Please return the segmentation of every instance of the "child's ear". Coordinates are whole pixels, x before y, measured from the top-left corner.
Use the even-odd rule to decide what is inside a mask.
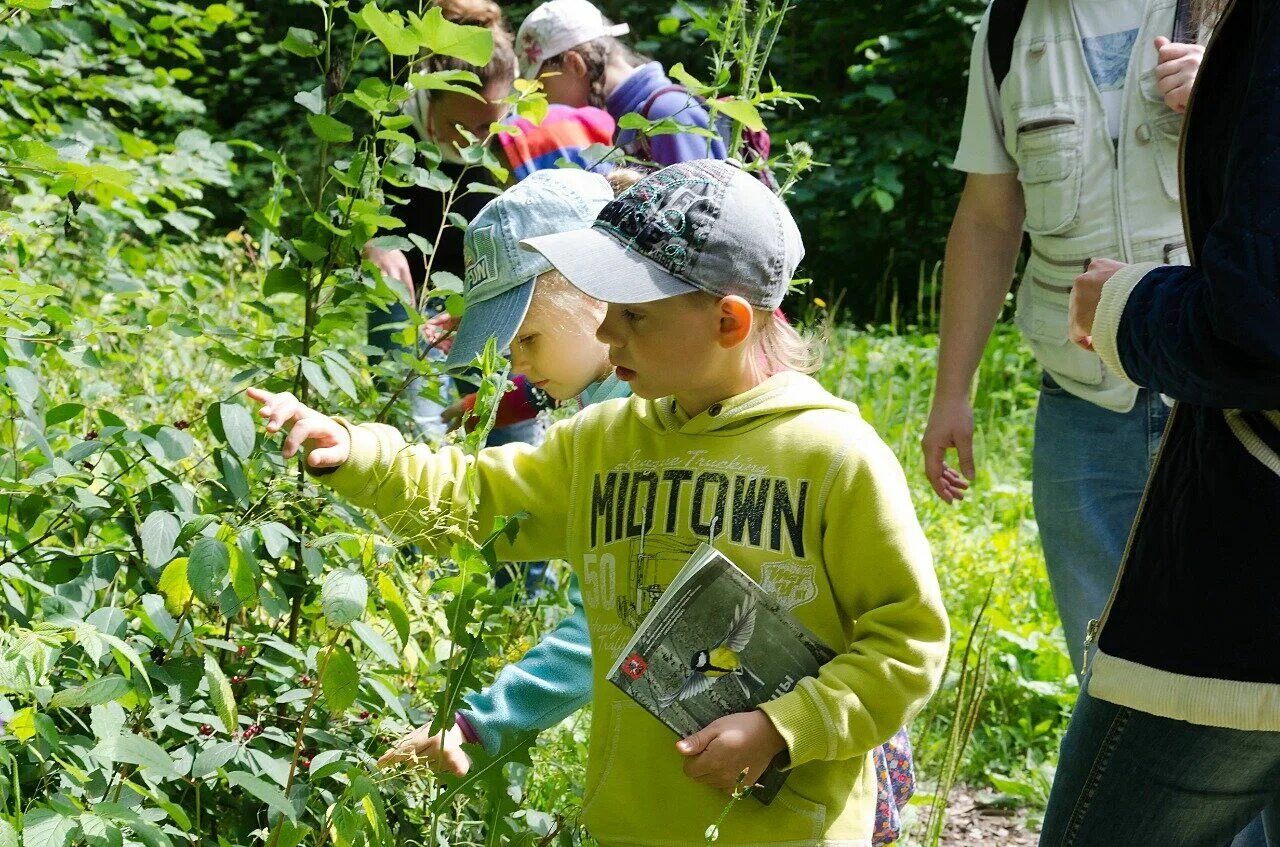
[[[719,313],[719,345],[725,349],[731,349],[745,342],[751,334],[754,317],[754,310],[743,298],[735,295],[730,295],[719,299],[717,306]]]

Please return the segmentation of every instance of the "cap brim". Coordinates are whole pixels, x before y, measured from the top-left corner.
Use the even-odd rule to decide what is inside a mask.
[[[499,354],[507,349],[528,312],[534,289],[534,279],[492,298],[467,305],[455,334],[451,349],[446,360],[446,368],[454,369],[470,366],[483,351],[491,338],[495,339]]]
[[[520,242],[521,248],[539,252],[576,287],[591,297],[608,303],[635,304],[650,302],[689,293],[700,289],[668,273],[652,261],[623,245],[607,233],[592,228],[532,238]]]

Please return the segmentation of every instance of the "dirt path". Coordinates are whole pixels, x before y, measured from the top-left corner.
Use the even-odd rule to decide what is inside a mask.
[[[964,787],[957,787],[952,794],[940,847],[1036,847],[1039,832],[1028,825],[1027,810],[986,806],[974,790]],[[922,833],[926,825],[922,818],[922,823],[914,829]],[[912,840],[908,847],[918,847],[918,841]]]

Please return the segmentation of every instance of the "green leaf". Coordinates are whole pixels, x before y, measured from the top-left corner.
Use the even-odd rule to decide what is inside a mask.
[[[493,34],[488,28],[455,24],[447,20],[438,6],[434,6],[421,18],[411,13],[409,17],[411,28],[423,46],[434,53],[450,56],[479,67],[485,66],[493,54]]]
[[[378,589],[386,607],[386,611],[396,629],[402,645],[406,645],[410,635],[410,623],[403,598],[395,584],[385,573],[378,573]]]
[[[51,809],[45,808],[38,808],[26,813],[23,817],[22,839],[24,847],[66,847],[71,841],[71,837],[76,825],[75,819],[67,817]]]
[[[359,671],[351,655],[345,648],[335,645],[332,649],[321,675],[321,685],[328,707],[332,713],[342,713],[354,703],[359,690]]]
[[[298,92],[294,97],[294,102],[301,105],[313,114],[322,114],[325,110],[325,106],[322,91],[322,86],[317,86],[311,90]]]
[[[72,709],[103,704],[117,699],[132,690],[131,684],[124,677],[117,675],[108,675],[93,680],[85,685],[64,689],[53,695],[49,702],[49,708],[65,708]]]
[[[395,667],[399,667],[401,663],[400,657],[387,641],[370,625],[360,620],[351,622],[352,629],[364,644],[385,664]]]
[[[326,619],[330,626],[342,626],[361,617],[366,606],[368,589],[367,582],[361,574],[345,569],[339,569],[331,572],[326,578],[321,591],[321,602]]]
[[[191,550],[187,567],[188,580],[196,596],[209,607],[218,603],[219,596],[229,572],[230,562],[229,552],[224,542],[216,538],[202,537],[196,541]]]
[[[157,568],[169,562],[173,557],[175,550],[174,546],[181,528],[179,519],[168,511],[155,511],[150,513],[144,521],[140,531],[144,557],[148,564]]]
[[[283,792],[278,788],[251,774],[241,771],[237,771],[228,775],[228,782],[231,786],[242,788],[257,799],[265,803],[274,811],[285,816],[290,821],[295,820],[295,809]]]
[[[288,52],[303,57],[313,57],[319,55],[323,49],[316,43],[316,33],[312,31],[294,27],[290,27],[285,38],[281,43],[281,47]]]
[[[270,558],[279,558],[287,551],[291,543],[297,544],[299,540],[293,530],[280,522],[272,521],[260,525],[258,529]]]
[[[169,778],[176,776],[170,755],[153,740],[137,735],[126,733],[104,742],[94,751],[110,757],[116,763],[132,764],[151,770],[154,776]]]
[[[407,30],[399,14],[394,12],[389,14],[382,11],[373,3],[368,3],[361,10],[357,17],[362,21],[392,55],[413,56],[419,52],[421,43],[414,33]],[[487,60],[475,64],[486,64]]]
[[[200,751],[195,757],[190,775],[193,779],[198,779],[213,773],[218,769],[224,766],[234,758],[240,748],[239,743],[228,741],[216,743]]]
[[[18,832],[8,820],[0,819],[0,847],[19,847],[19,839]]]
[[[263,297],[280,293],[304,296],[306,292],[305,282],[299,269],[295,267],[285,267],[271,269],[265,276],[263,284]]]
[[[81,830],[87,844],[91,847],[122,847],[123,841],[120,829],[111,822],[91,813],[87,813],[80,816],[79,821]]]
[[[350,142],[354,137],[354,133],[351,127],[327,114],[314,114],[306,117],[315,135],[324,141],[332,143],[343,143]]]
[[[165,600],[165,608],[171,615],[179,616],[193,597],[188,575],[188,559],[184,557],[179,557],[170,562],[165,568],[158,583],[158,587]]]
[[[25,368],[16,365],[12,365],[6,368],[6,379],[14,394],[22,405],[31,406],[39,396],[39,386],[36,376],[30,371]]]
[[[480,79],[472,72],[457,70],[412,74],[409,78],[409,83],[414,89],[430,91],[444,91],[460,94],[482,102],[488,102],[480,91]]]
[[[46,412],[45,417],[46,426],[53,426],[73,419],[79,416],[83,411],[85,407],[77,403],[64,403],[56,406]]]
[[[212,703],[227,732],[234,732],[238,727],[238,709],[230,684],[218,663],[210,654],[204,656],[205,674],[207,680]]]
[[[256,439],[256,433],[254,423],[248,410],[240,404],[224,402],[220,404],[220,419],[226,440],[233,452],[241,458],[248,458],[253,451]]]
[[[734,98],[727,98],[716,101],[715,106],[718,110],[752,131],[763,131],[765,127],[762,119],[756,107],[749,102]]]

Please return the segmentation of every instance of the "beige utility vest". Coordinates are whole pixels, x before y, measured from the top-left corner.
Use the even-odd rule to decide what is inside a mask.
[[[1118,140],[1110,139],[1105,109],[1086,62],[1071,0],[1030,0],[1014,42],[1011,66],[1000,92],[1005,148],[1018,165],[1026,206],[1024,229],[1031,235],[1032,250],[1017,297],[1016,321],[1041,365],[1068,392],[1120,413],[1132,409],[1138,390],[1106,371],[1099,357],[1070,342],[1067,330],[1068,299],[1074,278],[1086,268],[1091,258],[1111,258],[1127,263],[1154,261],[1170,264],[1187,264],[1179,197],[1178,146],[1183,117],[1168,108],[1156,86],[1154,37],[1172,33],[1176,0],[1152,0],[1139,31],[1126,77]]]

